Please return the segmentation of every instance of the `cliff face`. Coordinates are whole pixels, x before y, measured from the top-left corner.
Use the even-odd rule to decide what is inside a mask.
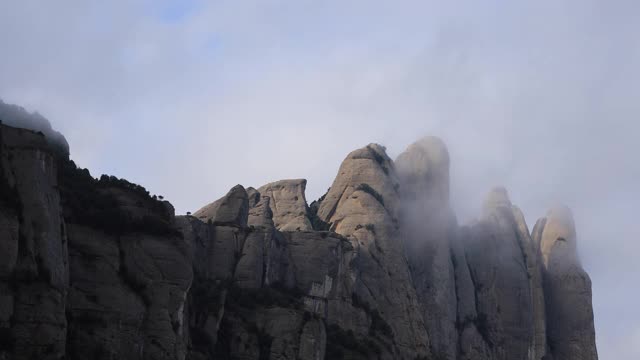
[[[449,204],[449,157],[445,145],[437,138],[426,138],[410,146],[394,163],[380,145],[372,144],[348,154],[327,194],[308,206],[305,195],[306,180],[282,180],[254,189],[237,185],[225,196],[189,216],[175,216],[170,203],[151,198],[145,188],[111,176],[94,179],[41,134],[0,124],[0,359],[471,359],[541,359],[570,360],[597,359],[589,278],[576,255],[577,239],[569,210],[555,209],[537,223],[531,236],[521,211],[510,202],[505,189],[494,189],[488,196],[482,216],[470,225],[459,226]]]
[[[431,347],[436,358],[445,359],[456,359],[458,345],[458,333],[456,329],[457,309],[455,271],[451,242],[456,236],[457,224],[449,205],[449,154],[443,142],[435,137],[427,137],[413,144],[396,159],[397,171],[400,179],[401,207],[402,212],[401,225],[408,263],[411,270],[414,285],[419,301],[421,314],[431,341]]]
[[[51,358],[59,358],[65,354],[66,328],[65,308],[69,285],[69,274],[66,233],[57,186],[57,169],[55,155],[42,134],[0,125],[0,184],[2,193],[0,207],[0,265],[0,300],[0,331],[2,339],[1,355],[16,354],[16,359],[45,358],[44,353]]]

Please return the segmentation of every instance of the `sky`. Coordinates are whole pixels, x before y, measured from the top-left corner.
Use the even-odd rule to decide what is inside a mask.
[[[640,120],[640,2],[623,0],[539,1],[344,1],[318,0],[202,1],[144,0],[128,1],[69,1],[1,0],[0,5],[0,99],[42,113],[69,140],[73,160],[96,175],[107,173],[128,179],[171,201],[179,213],[193,211],[225,194],[235,183],[253,187],[284,178],[308,178],[307,200],[317,199],[330,186],[342,160],[350,151],[372,142],[384,144],[393,159],[420,136],[437,135],[447,143],[451,157],[451,198],[461,223],[477,215],[485,195],[494,185],[506,186],[513,202],[525,212],[530,229],[550,206],[563,202],[574,210],[582,262],[592,279],[598,351],[601,359],[640,359],[639,261],[640,239],[635,210],[640,201]]]

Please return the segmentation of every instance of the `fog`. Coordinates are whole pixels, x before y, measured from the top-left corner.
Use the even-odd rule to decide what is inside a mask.
[[[598,347],[601,359],[637,359],[640,355],[640,311],[636,305],[639,243],[634,208],[640,201],[640,163],[638,159],[640,59],[640,5],[634,1],[471,1],[449,2],[295,1],[108,1],[1,1],[0,6],[0,98],[45,115],[68,140],[73,160],[97,176],[104,173],[123,177],[169,199],[180,213],[193,211],[226,193],[234,185],[258,186],[282,178],[308,178],[307,199],[312,200],[326,192],[347,152],[374,141],[385,145],[392,159],[422,135],[439,135],[448,146],[451,162],[451,203],[462,223],[477,215],[486,193],[497,184],[507,187],[512,201],[524,211],[529,227],[555,203],[570,205],[576,218],[579,251],[585,268],[592,276]]]

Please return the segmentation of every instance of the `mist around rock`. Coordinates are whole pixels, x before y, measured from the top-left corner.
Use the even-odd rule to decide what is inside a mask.
[[[5,103],[0,99],[0,122],[6,125],[21,128],[27,129],[43,133],[50,144],[56,148],[63,154],[69,155],[69,144],[63,135],[53,129],[49,121],[37,112],[31,113],[19,106]]]
[[[310,204],[306,200],[304,179],[283,180],[256,187],[237,185],[219,200],[203,199],[204,206],[192,215],[176,216],[170,203],[149,194],[144,187],[112,176],[95,177],[69,160],[66,143],[41,115],[27,113],[19,107],[2,104],[7,121],[0,125],[0,171],[0,286],[3,305],[0,315],[0,357],[11,359],[47,358],[56,359],[350,359],[597,360],[590,280],[577,255],[579,242],[570,208],[554,207],[529,230],[521,210],[511,202],[506,188],[489,189],[482,211],[474,221],[460,226],[450,205],[449,152],[444,142],[432,136],[414,142],[394,162],[380,144],[370,144],[347,154],[328,193]]]

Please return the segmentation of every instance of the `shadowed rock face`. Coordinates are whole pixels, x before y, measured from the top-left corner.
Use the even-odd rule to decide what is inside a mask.
[[[597,360],[589,278],[580,265],[572,215],[567,208],[555,208],[537,223],[531,236],[521,211],[510,202],[506,189],[496,188],[488,196],[480,219],[460,228],[449,206],[449,157],[445,145],[438,138],[425,138],[408,147],[393,163],[381,145],[371,144],[347,155],[328,193],[309,207],[304,196],[306,180],[282,180],[255,189],[236,185],[223,197],[189,216],[175,216],[170,203],[156,200],[142,187],[114,177],[93,178],[86,169],[80,169],[41,133],[0,125],[0,359],[300,359],[420,359]]]
[[[57,358],[65,355],[66,326],[65,309],[69,282],[66,236],[57,186],[57,169],[54,153],[42,134],[26,130],[0,125],[0,183],[2,195],[0,202],[0,282],[0,328],[4,344],[0,355],[11,349],[15,359],[46,358]]]
[[[545,352],[536,354],[536,313],[538,297],[541,286],[539,277],[535,277],[535,265],[530,261],[536,257],[531,249],[529,236],[519,210],[512,205],[505,190],[497,187],[488,195],[482,217],[475,223],[471,225],[464,239],[466,257],[475,291],[476,305],[476,318],[473,322],[482,338],[489,359],[541,359]]]

